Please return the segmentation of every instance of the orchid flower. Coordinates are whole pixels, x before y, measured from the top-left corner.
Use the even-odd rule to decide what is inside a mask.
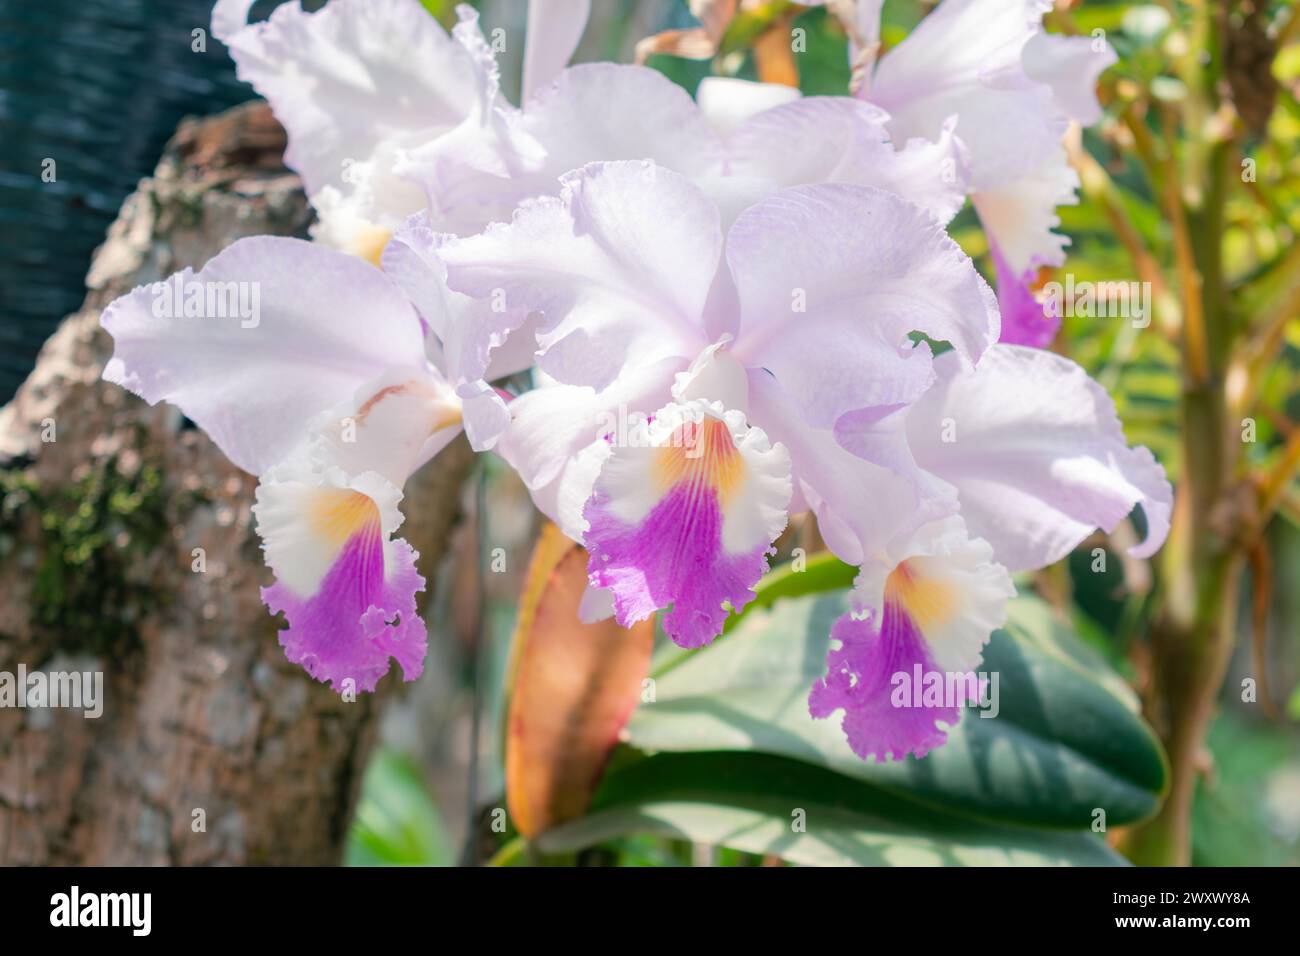
[[[857,41],[861,81],[858,95],[888,111],[890,131],[897,140],[933,136],[956,118],[958,136],[969,152],[971,198],[989,239],[1003,318],[1003,342],[1046,347],[1054,337],[1061,317],[1047,314],[1030,291],[1039,267],[1063,265],[1068,239],[1052,231],[1060,224],[1055,207],[1077,202],[1078,177],[1069,164],[1062,141],[1071,122],[1089,127],[1103,117],[1095,92],[1097,77],[1117,59],[1104,38],[1055,36],[1042,30],[1042,16],[1053,7],[1051,0],[942,0],[899,45],[871,64],[879,43],[880,0],[858,0],[856,15],[848,24]]]
[[[1140,503],[1149,533],[1134,554],[1150,554],[1167,534],[1171,489],[1149,451],[1128,448],[1109,399],[1076,365],[1057,355],[997,342],[1000,320],[992,292],[934,218],[896,195],[868,186],[824,184],[780,190],[740,213],[724,234],[725,213],[701,186],[649,163],[594,163],[565,177],[561,195],[525,204],[511,223],[439,245],[449,287],[470,297],[500,292],[512,306],[543,314],[537,333],[540,387],[516,399],[498,450],[522,475],[538,506],[589,551],[589,614],[607,606],[625,626],[666,607],[664,631],[683,647],[700,647],[719,633],[728,611],[743,608],[789,515],[810,510],[833,553],[861,568],[852,611],[835,629],[828,674],[809,702],[818,717],[843,708],[849,744],[864,758],[920,754],[945,738],[935,722],[953,723],[957,711],[892,708],[877,693],[900,668],[972,671],[1013,590],[1008,573],[1056,561],[1098,526],[1111,530]],[[927,341],[944,341],[952,347],[935,358]]]
[[[1045,350],[999,343],[986,350],[975,368],[965,367],[951,352],[934,359],[935,383],[903,413],[910,461],[952,490],[959,504],[959,516],[928,524],[915,533],[896,536],[861,572],[852,596],[853,611],[836,623],[833,633],[842,645],[828,654],[828,673],[810,695],[810,710],[816,718],[844,709],[843,727],[852,749],[863,758],[922,754],[947,739],[935,721],[954,724],[960,712],[948,700],[937,706],[901,707],[891,701],[891,681],[897,673],[941,673],[973,677],[983,644],[1004,619],[1003,604],[1014,592],[1007,572],[1037,570],[1061,559],[1099,527],[1110,533],[1139,504],[1146,520],[1146,537],[1129,551],[1137,559],[1152,556],[1171,528],[1172,488],[1149,449],[1128,447],[1114,406],[1104,390],[1072,361]]]
[[[526,37],[524,108],[518,111],[500,94],[497,66],[472,9],[463,5],[451,36],[413,0],[334,0],[314,14],[295,4],[280,6],[266,22],[246,24],[249,0],[218,0],[213,31],[228,44],[241,76],[267,97],[289,134],[288,164],[300,172],[319,215],[316,239],[377,263],[390,233],[411,214],[424,211],[439,233],[473,234],[492,221],[506,219],[519,200],[556,191],[558,176],[591,161],[646,158],[694,177],[729,180],[730,188],[750,187],[734,204],[737,210],[765,190],[810,182],[851,181],[892,188],[949,221],[964,200],[967,165],[949,125],[893,154],[883,111],[845,97],[820,97],[773,112],[800,97],[793,88],[712,77],[700,84],[699,105],[659,72],[640,67],[596,63],[562,70],[579,37],[590,5],[582,0],[532,0]]]
[[[991,292],[933,216],[889,192],[871,187],[827,184],[781,190],[740,213],[723,236],[723,211],[703,189],[677,173],[643,162],[594,163],[565,177],[561,195],[523,205],[511,223],[493,226],[480,236],[449,240],[438,248],[450,288],[475,297],[499,291],[512,306],[546,316],[537,330],[539,376],[544,384],[511,403],[512,421],[497,449],[520,472],[540,508],[590,551],[593,583],[609,590],[622,624],[673,604],[664,629],[685,647],[706,643],[721,630],[724,602],[741,608],[766,564],[766,553],[792,510],[813,509],[837,551],[857,564],[923,515],[957,508],[951,494],[892,465],[904,423],[890,413],[921,396],[934,379],[930,348],[908,339],[915,330],[951,344],[968,365],[997,339],[998,317]]]
[[[447,368],[429,360],[420,315],[395,282],[360,259],[301,240],[257,236],[235,242],[196,273],[188,269],[161,283],[141,286],[107,306],[101,320],[116,346],[103,375],[153,404],[168,400],[200,426],[236,465],[260,477],[253,514],[275,582],[262,595],[272,612],[283,611],[290,625],[279,637],[289,659],[340,691],[371,690],[396,658],[409,681],[421,673],[428,638],[414,599],[425,583],[415,568],[416,551],[395,534],[403,519],[398,509],[406,479],[453,440],[482,401],[462,401],[448,381]],[[232,290],[257,306],[244,315],[228,307]]]
[[[467,6],[458,7],[460,20],[449,35],[417,0],[333,0],[316,13],[306,13],[298,2],[277,7],[266,22],[246,23],[252,0],[218,0],[213,13],[212,32],[228,46],[241,79],[251,83],[270,103],[289,136],[286,163],[300,174],[319,219],[312,233],[318,241],[377,263],[390,232],[412,213],[429,209],[443,232],[476,231],[493,217],[508,216],[514,200],[511,178],[538,160],[529,141],[516,130],[517,112],[501,95],[494,54],[478,26],[477,13]],[[555,30],[538,27],[531,46],[553,54]],[[419,166],[420,177],[411,176],[411,163]]]
[[[825,182],[844,182],[879,187],[913,202],[941,224],[949,221],[965,201],[966,165],[963,150],[948,126],[935,141],[915,140],[896,151],[886,131],[887,115],[873,106],[845,97],[801,97],[790,88],[714,78],[701,83],[698,102],[660,73],[643,67],[609,64],[586,64],[568,68],[524,107],[517,128],[536,145],[540,159],[532,172],[515,177],[518,204],[558,195],[566,173],[595,161],[635,160],[687,176],[717,203],[725,227],[746,207],[784,187]],[[509,310],[493,288],[481,299],[446,287],[438,246],[451,236],[438,228],[436,215],[419,213],[394,232],[381,263],[417,304],[433,303],[428,312],[455,316],[459,333],[453,336],[468,356],[460,367],[467,377],[454,383],[462,395],[490,394],[489,378],[472,378],[472,370],[493,367],[525,368],[532,363],[532,331],[520,331],[531,309],[509,298]]]
[[[707,645],[747,602],[790,515],[811,512],[832,552],[861,571],[809,710],[820,718],[842,710],[848,744],[864,759],[925,754],[958,718],[957,706],[892,707],[883,691],[900,668],[972,675],[1014,589],[1008,573],[1055,562],[1098,526],[1109,531],[1141,505],[1148,535],[1133,553],[1150,555],[1168,532],[1171,489],[1151,454],[1128,447],[1109,399],[1076,365],[1053,354],[1006,344],[996,297],[943,228],[973,189],[985,225],[994,230],[997,189],[1039,170],[1040,136],[1018,163],[985,156],[985,74],[953,110],[943,92],[909,95],[903,67],[892,82],[883,60],[871,88],[890,109],[847,97],[801,98],[795,90],[717,78],[701,85],[697,101],[650,69],[602,64],[563,68],[580,35],[586,0],[546,0],[531,7],[523,109],[501,99],[493,55],[468,8],[450,37],[412,0],[335,0],[316,15],[289,6],[250,26],[247,0],[219,0],[212,24],[289,130],[291,155],[323,220],[315,236],[379,264],[295,240],[247,239],[167,283],[200,290],[194,310],[159,309],[159,287],[137,288],[103,313],[116,350],[104,375],[151,401],[170,400],[206,430],[235,463],[260,476],[255,517],[275,583],[263,598],[290,621],[280,638],[289,657],[338,689],[372,689],[396,658],[408,680],[421,671],[427,637],[414,600],[423,586],[410,545],[396,537],[403,483],[463,429],[475,449],[495,448],[521,475],[539,508],[590,553],[585,617],[612,613],[626,626],[664,609],[663,628],[682,647]],[[213,312],[211,291],[253,287],[265,307],[249,325]],[[1026,129],[1059,133],[1054,86],[1020,98]],[[538,387],[506,404],[489,381],[535,362]],[[994,45],[1017,91],[1034,85],[1013,75],[1029,37]],[[997,233],[999,255],[1062,239]],[[944,0],[953,17],[973,4]]]
[[[896,151],[890,142],[883,110],[845,96],[803,99],[791,88],[716,78],[701,83],[698,102],[658,72],[643,67],[597,64],[562,69],[580,35],[588,5],[580,0],[535,0],[530,7],[525,69],[526,108],[516,111],[499,93],[496,67],[472,9],[460,7],[460,22],[449,37],[415,0],[382,0],[361,7],[356,0],[334,0],[318,13],[307,14],[297,5],[280,6],[268,21],[249,25],[244,0],[218,0],[213,29],[226,40],[243,76],[267,96],[290,134],[289,163],[299,169],[319,216],[315,239],[380,264],[410,293],[438,342],[460,357],[451,384],[462,398],[478,397],[484,414],[466,418],[474,448],[491,448],[507,413],[487,374],[527,367],[533,358],[529,335],[516,333],[529,316],[441,288],[433,247],[437,235],[472,234],[532,197],[557,194],[561,175],[592,161],[645,158],[690,176],[716,196],[729,218],[781,186],[840,180],[880,186],[914,201],[946,223],[964,203],[968,174],[964,153],[948,125],[932,140],[917,140]],[[348,164],[348,152],[370,158]]]

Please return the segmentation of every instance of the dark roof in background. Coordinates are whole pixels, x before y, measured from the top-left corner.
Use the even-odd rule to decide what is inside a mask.
[[[222,44],[206,34],[206,52],[192,51],[194,28],[208,29],[212,0],[0,0],[0,403],[8,401],[34,365],[35,355],[63,317],[80,306],[91,253],[101,242],[120,205],[141,177],[151,174],[163,147],[184,115],[210,115],[253,96],[252,89],[236,80],[233,66]],[[55,182],[42,182],[44,160],[54,159]],[[257,17],[276,4],[263,2],[254,10]]]

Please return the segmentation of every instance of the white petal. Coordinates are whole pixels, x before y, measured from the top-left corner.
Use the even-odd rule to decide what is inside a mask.
[[[269,19],[228,33],[238,19],[229,8],[214,12],[214,31],[219,29],[236,63],[239,77],[253,85],[269,102],[290,136],[285,161],[302,175],[309,195],[326,185],[343,186],[346,161],[364,161],[383,141],[415,142],[455,126],[481,109],[484,86],[495,81],[472,52],[451,38],[417,0],[333,0],[317,13],[305,13],[297,3],[276,7]]]
[[[934,140],[915,138],[896,151],[887,128],[890,116],[875,105],[844,97],[812,97],[761,112],[744,122],[728,140],[731,175],[762,179],[777,187],[827,182],[845,182],[880,187],[924,207],[943,223],[949,221],[964,204],[970,172],[965,150],[953,134],[953,124],[944,124]]]
[[[105,308],[101,322],[114,338],[115,351],[104,372],[105,379],[124,386],[152,404],[164,400],[174,403],[210,435],[234,463],[256,474],[282,459],[303,437],[315,416],[351,398],[357,389],[392,368],[421,373],[426,364],[419,318],[401,291],[379,271],[361,260],[299,240],[269,237],[241,239],[208,262],[198,274],[188,270],[160,283],[140,287]],[[251,318],[213,314],[184,316],[168,306],[179,284],[186,302],[204,298],[203,313],[208,313],[207,296],[221,303],[230,290],[243,295]]]
[[[631,370],[600,393],[593,388],[548,382],[510,402],[511,422],[496,450],[519,473],[538,507],[571,538],[581,542],[587,524],[581,513],[591,494],[592,485],[609,448],[608,435],[625,434],[634,416],[662,406],[667,399],[675,375],[685,367],[685,360],[673,359]]]
[[[464,415],[461,401],[446,380],[433,369],[415,375],[409,370],[392,370],[360,387],[351,400],[321,415],[313,424],[307,446],[323,466],[339,467],[352,476],[369,471],[377,472],[399,488],[420,467],[459,435]]]
[[[449,287],[478,299],[500,298],[506,309],[543,312],[546,321],[539,334],[540,368],[561,381],[603,390],[630,364],[650,364],[667,357],[693,358],[706,344],[701,318],[718,264],[722,244],[717,209],[699,189],[679,175],[649,163],[597,163],[564,177],[562,197],[547,197],[522,205],[511,224],[493,226],[480,236],[450,241],[438,253],[447,266]]]
[[[771,444],[760,428],[748,426],[744,415],[715,403],[697,401],[663,406],[648,421],[609,442],[610,448],[584,511],[591,583],[611,590],[618,622],[625,627],[671,605],[662,622],[665,632],[682,647],[700,647],[721,632],[729,608],[739,609],[754,597],[753,587],[766,569],[770,545],[785,527],[792,488],[789,453],[779,444]]]
[[[672,392],[675,402],[686,403],[697,400],[720,404],[726,408],[746,412],[748,408],[748,383],[747,370],[725,349],[731,340],[729,334],[721,341],[707,348],[695,359],[687,370],[677,375]]]
[[[999,345],[988,350],[976,371],[963,370],[945,355],[935,361],[941,381],[910,409],[908,437],[918,463],[956,487],[963,515],[972,533],[992,543],[998,560],[1013,571],[1034,569],[1058,561],[1098,527],[1110,532],[1140,503],[1147,518],[1147,538],[1130,552],[1144,558],[1158,549],[1168,532],[1173,495],[1163,470],[1148,449],[1128,447],[1111,398],[1078,365],[1053,353],[1021,346]]]
[[[1017,593],[1005,568],[994,560],[994,548],[985,540],[970,537],[960,516],[952,516],[941,521],[932,522],[891,542],[883,557],[864,566],[853,593],[854,602],[863,610],[872,610],[879,621],[887,601],[896,601],[925,639],[938,670],[954,674],[978,669],[984,647],[993,631],[1006,622],[1005,603]]]
[[[526,103],[560,74],[577,48],[590,13],[590,0],[529,0],[523,71],[523,98]]]
[[[972,198],[983,226],[1017,275],[1040,266],[1061,266],[1065,260],[1065,248],[1071,240],[1051,231],[1061,223],[1055,207],[1077,204],[1078,176],[1068,162],[1064,149],[1059,150],[1042,166],[1002,186],[976,192]]]
[[[696,93],[696,100],[705,118],[720,135],[729,136],[754,116],[770,109],[799,99],[801,94],[797,88],[781,84],[756,82],[734,78],[710,76],[700,81]]]

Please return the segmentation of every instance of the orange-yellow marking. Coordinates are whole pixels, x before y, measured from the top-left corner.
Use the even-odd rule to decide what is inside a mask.
[[[411,381],[383,387],[361,405],[355,417],[357,424],[364,425],[370,413],[388,398],[417,392],[429,398],[430,415],[429,436],[448,426],[459,425],[463,422],[463,410],[460,403],[442,399],[424,384]]]
[[[668,445],[661,448],[656,456],[654,472],[657,485],[663,493],[682,482],[694,485],[705,482],[716,491],[720,503],[725,506],[728,499],[740,486],[744,478],[745,466],[725,422],[710,417],[699,423],[688,423],[678,427]]]
[[[308,516],[313,532],[335,548],[341,547],[355,534],[361,531],[378,534],[380,523],[379,509],[371,498],[359,492],[346,489],[333,489],[319,492],[313,500]]]
[[[359,228],[351,243],[351,252],[378,268],[382,268],[382,254],[391,236],[391,230],[383,227],[371,224],[367,224]]]
[[[904,559],[889,575],[885,584],[885,600],[899,602],[920,631],[928,633],[947,624],[956,615],[958,608],[958,596],[953,586],[947,582],[922,576],[913,564]]]

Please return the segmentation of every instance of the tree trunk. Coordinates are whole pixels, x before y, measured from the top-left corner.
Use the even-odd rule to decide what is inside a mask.
[[[260,102],[203,121],[183,123],[154,174],[127,200],[89,270],[87,299],[46,344],[29,379],[0,417],[0,564],[0,671],[103,671],[103,716],[89,719],[78,710],[0,708],[0,864],[329,864],[338,863],[382,699],[399,681],[390,675],[377,693],[349,704],[286,660],[276,639],[278,625],[261,604],[258,586],[270,583],[250,521],[255,478],[239,471],[171,406],[151,407],[99,378],[112,344],[98,323],[100,309],[123,291],[204,262],[238,237],[257,234],[303,235],[311,215],[297,178],[282,166],[283,131]],[[403,534],[421,553],[420,569],[430,583],[446,547],[472,457],[462,439],[408,484]]]

